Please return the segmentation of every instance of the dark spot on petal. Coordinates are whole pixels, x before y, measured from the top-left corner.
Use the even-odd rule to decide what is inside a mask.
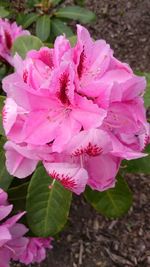
[[[103,149],[97,145],[95,144],[91,144],[89,141],[89,144],[85,147],[81,147],[75,150],[72,155],[75,156],[79,156],[83,154],[88,154],[90,156],[96,156],[100,155],[103,151]]]
[[[5,36],[5,40],[7,48],[10,50],[12,46],[12,39],[10,34],[8,33],[10,32],[4,31]]]
[[[84,69],[84,64],[86,56],[85,55],[84,46],[83,49],[80,55],[80,58],[79,63],[77,69],[77,71],[79,79],[82,77]]]
[[[24,70],[23,75],[23,79],[25,83],[27,83],[28,75],[28,71],[26,70]]]
[[[54,66],[53,60],[53,56],[51,52],[46,50],[44,50],[40,52],[40,59],[39,57],[40,60],[51,68],[55,67]]]
[[[61,174],[57,173],[54,171],[51,173],[48,174],[52,177],[52,178],[57,180],[60,181],[61,184],[66,188],[70,190],[73,190],[76,186],[76,184],[74,180],[68,175]]]
[[[62,103],[62,104],[66,105],[70,105],[70,102],[68,96],[68,88],[69,78],[69,74],[66,72],[64,72],[61,76],[59,80],[59,90],[57,94],[58,97]]]

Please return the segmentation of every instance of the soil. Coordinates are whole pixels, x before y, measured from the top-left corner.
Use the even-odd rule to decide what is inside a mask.
[[[53,242],[54,249],[49,253],[45,262],[39,265],[34,265],[37,267],[126,267],[150,267],[150,196],[149,192],[150,188],[150,176],[146,176],[142,175],[131,175],[126,177],[130,187],[133,192],[134,199],[133,206],[129,213],[121,219],[117,220],[109,220],[98,214],[90,205],[86,203],[83,197],[74,197],[68,224],[61,235],[59,236],[58,240]],[[93,25],[89,25],[88,28],[95,39],[103,38],[108,41],[114,50],[117,57],[122,60],[130,64],[134,70],[150,71],[150,0],[86,0],[86,6],[97,13],[97,21]]]

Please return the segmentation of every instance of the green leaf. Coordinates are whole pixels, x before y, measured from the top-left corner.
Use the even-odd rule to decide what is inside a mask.
[[[18,15],[17,20],[17,22],[20,26],[21,24],[24,29],[25,29],[27,28],[38,19],[39,15],[35,13],[24,14],[22,13]]]
[[[30,184],[28,189],[27,202],[27,207],[26,205],[28,223],[30,228],[35,235],[42,237],[46,237],[54,235],[60,231],[64,226],[67,220],[71,202],[71,196],[72,196],[71,192],[65,189],[60,183],[55,180],[52,180],[48,175],[43,167],[39,167],[32,176]],[[51,183],[51,189],[48,187]]]
[[[9,7],[10,4],[9,1],[4,0],[0,0],[0,8],[1,6],[5,7]]]
[[[136,71],[136,74],[141,76],[145,76],[147,81],[147,86],[146,91],[144,95],[144,103],[146,108],[149,107],[150,107],[150,73],[142,72],[140,71]]]
[[[2,6],[0,6],[0,18],[4,18],[8,16],[9,15],[9,11],[7,10]]]
[[[74,35],[72,36],[69,38],[68,38],[70,42],[72,48],[73,47],[74,47],[77,41],[77,37],[78,36]]]
[[[26,3],[29,8],[33,8],[35,5],[40,3],[42,1],[40,0],[27,0],[27,3]]]
[[[16,52],[23,58],[25,58],[27,52],[33,49],[38,50],[43,46],[43,44],[40,39],[34,36],[30,35],[24,35],[26,36],[21,36],[17,38],[13,44],[12,51],[14,55]]]
[[[55,6],[65,1],[63,0],[50,0],[50,4],[53,6]]]
[[[42,41],[46,41],[50,35],[50,17],[47,15],[43,15],[37,19],[36,24],[36,34]]]
[[[5,77],[7,72],[7,67],[5,63],[4,65],[1,61],[0,63],[0,81]]]
[[[74,0],[75,4],[82,6],[86,5],[85,4],[85,0]]]
[[[89,23],[95,20],[96,17],[94,13],[91,11],[79,6],[69,6],[62,8],[57,11],[56,11],[55,15],[60,18],[66,18],[70,19],[77,20],[82,23]]]
[[[71,28],[64,23],[64,22],[58,19],[52,19],[51,24],[53,35],[56,37],[63,34],[66,34],[66,38],[67,37],[73,36],[73,32]]]
[[[9,175],[9,174],[6,169],[5,164],[5,155],[3,147],[5,143],[5,139],[2,137],[0,137],[0,188],[5,189],[3,190],[7,190],[9,187],[13,179],[13,177]]]
[[[126,213],[128,213],[127,212],[131,206],[132,202],[132,195],[130,190],[127,184],[124,179],[120,176],[117,178],[117,182],[115,188],[102,192],[95,191],[91,189],[88,186],[84,194],[86,199],[96,210],[105,216],[109,218],[116,218],[120,217]]]
[[[12,187],[8,190],[8,195],[10,203],[14,205],[15,212],[16,211],[21,211],[19,210],[24,211],[26,208],[26,200],[27,192],[29,184],[29,182],[27,182],[23,184],[18,186]]]
[[[122,164],[123,170],[124,172],[129,173],[140,173],[149,174],[150,172],[150,145],[146,148],[145,153],[148,153],[148,156],[138,159],[130,160],[131,161],[124,160]]]
[[[44,43],[44,47],[45,46],[49,48],[54,48],[54,47],[53,43],[46,43],[48,42]]]
[[[0,135],[4,135],[3,136],[5,135],[3,127],[2,118],[2,111],[4,104],[4,102],[6,98],[5,97],[0,95]]]

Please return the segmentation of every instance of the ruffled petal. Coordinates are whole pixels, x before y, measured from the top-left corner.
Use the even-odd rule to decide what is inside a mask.
[[[89,176],[88,184],[91,188],[95,190],[102,191],[106,190],[115,186],[116,179],[115,178],[117,174],[120,164],[120,160],[119,158],[107,155],[102,155],[100,156],[94,157],[90,157],[87,163],[87,168]]]
[[[52,178],[57,180],[66,188],[78,194],[82,193],[84,190],[87,182],[88,176],[87,171],[83,168],[75,164],[63,163],[46,163],[45,161],[44,165],[48,173]]]

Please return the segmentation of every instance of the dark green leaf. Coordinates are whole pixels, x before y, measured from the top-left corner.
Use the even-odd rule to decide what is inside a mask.
[[[41,3],[41,0],[27,0],[27,6],[30,8],[32,8],[37,4]]]
[[[50,4],[53,6],[55,6],[65,1],[63,0],[50,0]]]
[[[2,110],[4,105],[5,97],[4,96],[0,96],[0,135],[4,135],[3,136],[5,135],[2,122]]]
[[[144,152],[148,153],[148,156],[138,159],[128,161],[126,160],[123,161],[123,171],[129,173],[140,173],[149,174],[150,172],[150,144],[146,149],[146,151]]]
[[[58,10],[57,11],[55,14],[57,17],[62,18],[66,18],[70,19],[77,20],[82,23],[88,23],[92,22],[96,18],[95,14],[91,11],[79,6],[68,6],[63,8],[62,8]]]
[[[14,205],[15,212],[16,211],[20,211],[20,210],[24,211],[26,208],[26,200],[27,192],[29,184],[29,182],[27,182],[23,184],[15,187],[13,187],[8,190],[8,194],[10,203]]]
[[[66,190],[61,184],[56,181],[51,179],[48,175],[43,167],[39,167],[34,174],[31,179],[31,181],[28,189],[27,202],[26,211],[27,209],[27,217],[29,226],[34,233],[38,236],[46,237],[54,235],[60,231],[64,226],[67,220],[70,207],[72,193],[70,191]],[[51,183],[51,189],[48,187]]]
[[[5,63],[4,65],[1,61],[0,63],[0,82],[4,77],[5,76],[6,76],[7,71],[7,67]]]
[[[120,217],[126,213],[128,213],[127,212],[131,206],[132,202],[132,195],[127,184],[123,178],[118,176],[117,181],[115,188],[102,192],[95,191],[91,189],[88,187],[84,193],[85,197],[90,204],[99,212],[109,218],[116,218]]]
[[[49,48],[53,48],[54,47],[53,43],[44,43],[44,46],[47,46]]]
[[[78,5],[83,6],[85,5],[85,0],[74,0],[74,3]]]
[[[9,1],[4,0],[0,0],[0,8],[1,6],[5,7],[9,7],[10,4]]]
[[[141,76],[145,76],[147,81],[147,87],[146,91],[144,95],[144,99],[145,107],[150,107],[150,73],[143,72],[139,71],[136,71],[136,74]]]
[[[34,36],[30,35],[24,35],[26,36],[21,36],[17,38],[13,44],[12,51],[14,55],[16,52],[23,58],[25,58],[27,52],[33,49],[38,50],[43,46],[43,44],[40,39]]]
[[[5,189],[3,190],[7,190],[9,187],[12,181],[13,177],[9,175],[9,174],[6,169],[5,164],[5,155],[3,147],[5,142],[5,139],[2,137],[0,137],[0,188]]]
[[[50,17],[47,15],[43,15],[37,19],[36,24],[36,34],[42,41],[46,41],[50,35]]]
[[[8,16],[9,15],[9,11],[7,10],[2,6],[0,6],[0,18],[4,18]]]
[[[58,19],[52,19],[51,24],[53,35],[56,37],[60,35],[65,34],[67,38],[68,37],[73,36],[73,33],[70,27],[66,25],[67,24],[62,21]]]
[[[30,13],[28,14],[19,14],[17,18],[17,23],[21,25],[22,25],[22,27],[26,29],[27,28],[34,22],[38,19],[39,15],[35,13]]]
[[[16,23],[19,25],[22,25],[24,22],[27,14],[25,14],[22,12],[21,12],[17,15],[16,19]]]
[[[68,38],[72,47],[74,47],[77,41],[77,37],[78,36],[74,35],[72,36],[69,38]]]

